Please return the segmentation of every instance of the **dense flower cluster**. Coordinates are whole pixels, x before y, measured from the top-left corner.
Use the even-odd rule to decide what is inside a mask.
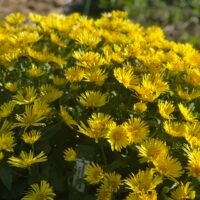
[[[4,170],[11,166],[26,171],[21,174],[26,176],[25,185],[32,182],[31,189],[22,199],[54,199],[55,195],[61,191],[67,194],[68,177],[73,176],[74,170],[64,170],[68,165],[75,164],[76,159],[88,159],[88,154],[94,153],[91,163],[85,170],[85,181],[96,186],[96,196],[98,200],[121,199],[131,200],[170,199],[175,200],[200,198],[199,188],[200,184],[200,103],[200,52],[196,50],[189,44],[182,44],[167,40],[161,29],[155,26],[145,28],[129,20],[126,12],[118,11],[102,14],[100,19],[90,19],[77,13],[68,16],[53,14],[46,16],[30,13],[27,17],[20,13],[10,14],[0,25],[0,163],[4,163]],[[57,185],[55,165],[66,173],[66,177],[62,174]],[[81,145],[92,150],[86,153],[78,150]],[[13,173],[14,179],[20,182],[20,176]],[[58,188],[63,179],[63,187]],[[22,189],[19,196],[25,193]],[[4,185],[8,186],[2,178]]]

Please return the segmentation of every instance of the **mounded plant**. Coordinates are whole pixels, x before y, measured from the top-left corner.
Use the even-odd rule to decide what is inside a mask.
[[[76,13],[67,16],[55,14],[44,16],[33,13],[26,16],[20,13],[13,13],[6,17],[0,24],[0,140],[0,198],[5,200],[18,199],[26,200],[79,199],[96,199],[100,200],[119,199],[133,200],[168,199],[179,200],[200,198],[200,126],[199,118],[200,102],[200,53],[189,44],[182,44],[167,40],[161,29],[155,26],[145,28],[133,22],[127,18],[127,13],[122,11],[112,11],[95,20]]]

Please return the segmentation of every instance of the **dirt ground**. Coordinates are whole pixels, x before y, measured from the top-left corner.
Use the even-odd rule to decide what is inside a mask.
[[[47,14],[50,12],[54,12],[63,13],[66,8],[71,5],[73,0],[0,0],[0,16],[1,20],[3,18],[10,13],[15,12],[23,12],[21,13],[36,12],[42,14]]]

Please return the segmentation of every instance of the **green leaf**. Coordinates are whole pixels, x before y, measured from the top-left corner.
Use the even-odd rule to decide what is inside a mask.
[[[0,178],[2,182],[6,187],[8,190],[11,190],[12,182],[12,171],[10,167],[3,165],[1,165],[0,168]]]

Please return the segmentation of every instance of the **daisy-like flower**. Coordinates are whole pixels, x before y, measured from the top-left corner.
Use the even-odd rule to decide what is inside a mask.
[[[198,67],[193,67],[195,68],[189,68],[187,71],[187,75],[184,76],[184,78],[185,82],[190,84],[195,87],[199,87],[200,85],[200,71]]]
[[[170,102],[166,101],[159,101],[158,104],[159,112],[161,116],[165,119],[173,119],[173,116],[172,118],[171,114],[175,109],[174,105]]]
[[[66,83],[67,82],[66,79],[60,76],[56,76],[58,75],[52,77],[53,83],[54,85],[59,87],[60,86],[64,86]]]
[[[20,200],[54,200],[54,198],[56,195],[53,191],[52,187],[50,185],[47,181],[43,180],[39,183],[41,184],[33,184],[31,185],[29,191],[25,193],[27,194]]]
[[[108,128],[110,124],[114,123],[111,116],[107,114],[101,113],[93,113],[91,117],[87,120],[88,124],[88,128],[83,122],[80,122],[79,128],[79,132],[88,136],[89,137],[94,138],[97,143],[98,141],[98,139],[106,136],[107,132],[108,132]]]
[[[22,13],[16,12],[17,13],[13,13],[9,15],[6,17],[6,21],[10,24],[14,25],[23,23],[25,21],[25,17]]]
[[[111,200],[112,194],[112,192],[109,187],[107,187],[102,184],[97,190],[96,196],[97,198],[97,200]]]
[[[41,152],[36,156],[33,155],[35,154],[31,151],[28,152],[30,153],[24,152],[26,151],[21,151],[19,157],[12,156],[8,159],[8,163],[15,167],[22,168],[29,168],[34,164],[47,161],[47,157],[43,151]]]
[[[106,173],[105,172],[104,177],[102,181],[102,185],[103,184],[105,188],[109,188],[111,190],[109,191],[116,192],[117,192],[120,186],[121,184],[122,186],[121,175],[114,172],[111,173]]]
[[[186,107],[181,103],[179,103],[178,106],[181,113],[185,119],[186,121],[193,122],[197,121],[196,117],[194,116],[190,110],[191,109],[189,109]]]
[[[63,106],[60,106],[60,115],[64,122],[70,127],[74,126],[72,125],[77,125],[77,123],[71,116],[64,108]]]
[[[184,136],[185,138],[191,146],[200,146],[200,122],[196,122],[192,123],[185,123],[185,134]]]
[[[15,103],[12,101],[8,101],[10,102],[6,102],[0,106],[0,117],[3,118],[8,117],[11,113],[12,115],[13,110],[15,106]]]
[[[17,93],[13,98],[13,102],[15,102],[17,104],[21,105],[25,104],[29,104],[33,102],[35,102],[33,101],[37,98],[38,94],[37,96],[37,91],[34,87],[30,86],[27,87],[22,90],[17,92]]]
[[[133,105],[133,110],[138,113],[142,113],[146,111],[147,110],[147,106],[146,103],[140,102],[136,103]]]
[[[94,82],[96,85],[101,86],[104,84],[105,80],[108,76],[105,72],[105,71],[99,68],[95,68],[91,70],[89,69],[90,70],[85,70],[85,72],[84,77],[85,81],[92,82]]]
[[[118,82],[124,85],[124,87],[128,88],[132,88],[133,85],[137,85],[138,84],[138,80],[135,74],[134,75],[134,71],[132,67],[130,66],[125,66],[122,68],[115,68],[114,71],[114,75]]]
[[[28,144],[33,144],[40,139],[41,135],[41,132],[40,132],[36,130],[31,130],[30,132],[26,132],[22,134],[22,137],[21,137],[24,142]]]
[[[55,101],[60,98],[63,94],[63,91],[60,90],[49,84],[44,84],[46,85],[43,85],[40,87],[41,99],[46,102],[49,103],[51,103]]]
[[[124,126],[120,125],[117,125],[114,123],[110,125],[109,130],[106,137],[111,146],[112,151],[116,150],[117,151],[121,151],[122,148],[125,148],[130,144],[129,139],[128,131],[126,130]]]
[[[165,121],[163,127],[167,134],[168,134],[174,137],[183,137],[185,133],[186,129],[185,128],[185,124],[183,123],[178,122],[174,121]]]
[[[178,86],[176,89],[177,93],[180,97],[181,98],[185,100],[190,101],[199,97],[200,97],[200,91],[197,89],[193,88],[191,92],[189,94],[189,92],[182,89],[181,86]]]
[[[64,160],[67,161],[75,161],[77,157],[77,155],[74,149],[70,148],[69,148],[65,150],[64,153]]]
[[[188,159],[188,163],[186,168],[188,171],[188,175],[191,176],[192,176],[196,178],[200,178],[200,148],[198,148],[200,147],[194,148],[189,147],[191,146],[185,145],[183,149],[185,152]]]
[[[129,178],[126,178],[124,182],[127,187],[135,193],[138,194],[148,194],[146,193],[153,191],[161,182],[162,184],[162,177],[157,175],[155,175],[155,173],[153,169],[148,169],[145,171],[139,170],[138,174],[136,174],[136,175],[132,173]]]
[[[131,143],[140,143],[145,139],[146,139],[149,133],[149,130],[147,124],[139,118],[132,118],[127,121],[129,122],[125,122],[124,125],[124,126],[128,133],[129,141]]]
[[[175,190],[170,193],[170,196],[172,200],[184,200],[182,199],[186,200],[185,199],[191,200],[195,199],[195,190],[194,192],[192,185],[191,187],[191,182],[186,182],[186,184],[185,184],[181,182]]]
[[[104,93],[103,95],[100,91],[87,91],[83,93],[79,96],[79,101],[83,106],[90,107],[99,107],[104,106],[107,102],[107,97]]]
[[[152,162],[156,160],[160,157],[166,156],[168,152],[168,148],[167,146],[163,141],[156,139],[152,138],[145,141],[139,146],[137,147],[139,151],[140,161],[141,163],[146,162]]]
[[[89,164],[85,170],[84,175],[85,173],[85,179],[88,183],[89,181],[89,184],[96,184],[100,183],[100,181],[104,178],[104,174],[103,170],[99,165],[92,162],[93,163]]]
[[[65,70],[65,74],[64,74],[67,81],[71,83],[75,83],[81,81],[83,79],[84,75],[84,69],[80,67],[70,67],[72,68],[68,68]]]
[[[15,150],[13,149],[16,144],[15,143],[15,139],[13,133],[14,132],[6,132],[8,133],[4,133],[0,134],[0,151],[5,150],[3,151],[12,152]]]
[[[165,176],[174,180],[174,178],[179,178],[182,174],[183,173],[181,164],[177,159],[172,157],[169,155],[164,155],[166,156],[161,156],[159,157],[155,160],[153,160],[153,163],[157,171],[161,174]]]
[[[125,200],[157,200],[157,192],[155,190],[151,190],[153,191],[146,193],[148,194],[145,194],[141,193],[143,194],[138,194],[134,192],[130,193],[129,194],[126,198]]]
[[[8,82],[5,84],[5,88],[11,92],[16,92],[17,90],[17,83],[15,82],[16,83]]]
[[[29,76],[35,78],[37,78],[43,75],[44,73],[42,70],[33,64],[32,64],[31,68],[27,70],[28,77]]]

